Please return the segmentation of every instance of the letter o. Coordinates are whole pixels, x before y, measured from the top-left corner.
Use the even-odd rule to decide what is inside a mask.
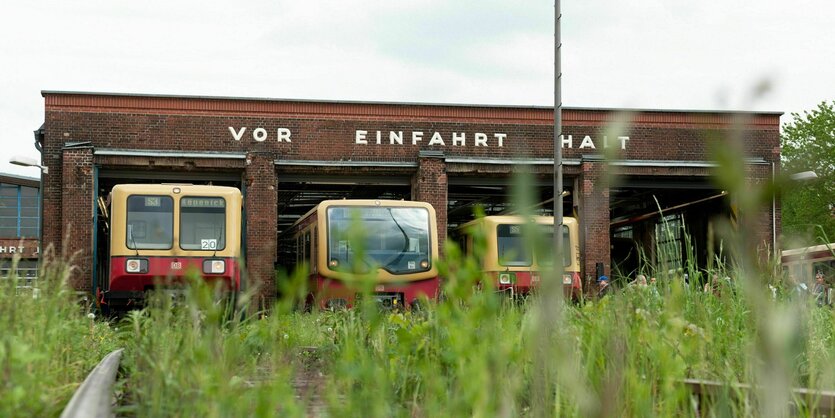
[[[253,139],[258,142],[263,142],[267,139],[268,133],[264,128],[256,128],[253,132]]]

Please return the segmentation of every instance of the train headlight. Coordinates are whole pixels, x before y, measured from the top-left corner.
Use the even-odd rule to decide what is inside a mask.
[[[127,273],[137,273],[139,274],[148,272],[148,261],[145,259],[127,259],[125,269]]]
[[[338,260],[334,259],[330,259],[328,263],[328,266],[332,268],[337,267],[339,264]]]
[[[564,274],[563,279],[563,284],[566,285],[572,285],[573,283],[573,278],[571,274]]]
[[[225,260],[203,260],[203,273],[210,274],[220,274],[225,273]]]
[[[420,263],[420,267],[424,269],[428,268],[429,267],[429,263],[428,260],[422,260]]]
[[[514,275],[513,273],[500,273],[499,276],[499,283],[504,285],[513,283]]]

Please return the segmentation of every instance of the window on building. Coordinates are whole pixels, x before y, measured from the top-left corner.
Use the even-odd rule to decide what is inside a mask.
[[[626,226],[622,226],[615,229],[613,233],[613,238],[620,238],[633,239],[633,225],[628,225]]]
[[[31,286],[37,278],[38,270],[37,260],[30,260],[26,259],[17,261],[14,265],[10,259],[0,260],[0,279],[13,279],[16,277],[18,281],[18,286]]]
[[[4,183],[0,183],[0,237],[9,238],[40,238],[40,213],[38,188]]]
[[[655,238],[657,246],[657,258],[660,263],[670,269],[677,269],[683,266],[682,259],[683,225],[683,218],[681,214],[666,215],[656,224],[655,233]]]

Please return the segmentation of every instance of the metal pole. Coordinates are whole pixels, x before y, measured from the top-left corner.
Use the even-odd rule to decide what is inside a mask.
[[[534,371],[532,393],[532,417],[550,417],[553,412],[555,397],[552,374],[557,371],[559,362],[554,356],[555,352],[561,355],[571,355],[553,348],[553,333],[560,319],[562,299],[564,266],[562,261],[563,227],[562,165],[561,132],[561,106],[560,81],[561,77],[560,62],[560,1],[555,0],[555,40],[554,141],[554,172],[553,206],[554,210],[553,235],[554,256],[552,264],[553,270],[541,284],[541,298],[538,305],[540,321],[534,357]]]
[[[554,100],[554,207],[554,262],[556,279],[561,285],[564,272],[563,257],[563,204],[562,145],[561,139],[562,129],[561,72],[561,30],[560,25],[561,17],[560,0],[555,0],[555,64],[554,75],[555,79]]]

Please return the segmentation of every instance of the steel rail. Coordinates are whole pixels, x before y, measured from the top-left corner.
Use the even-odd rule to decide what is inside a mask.
[[[815,390],[804,388],[791,388],[791,397],[790,406],[798,410],[805,410],[809,412],[814,412],[814,416],[824,415],[832,416],[835,411],[835,391]],[[715,381],[696,379],[685,379],[679,382],[684,384],[692,394],[699,397],[698,408],[702,409],[709,406],[704,401],[706,397],[716,397],[726,393],[730,396],[738,396],[734,393],[745,392],[750,396],[752,391],[761,390],[761,387],[742,383],[724,383]]]
[[[92,371],[78,388],[60,416],[62,418],[107,418],[112,417],[112,402],[113,388],[121,357],[124,349],[118,349],[105,356],[102,360]]]

